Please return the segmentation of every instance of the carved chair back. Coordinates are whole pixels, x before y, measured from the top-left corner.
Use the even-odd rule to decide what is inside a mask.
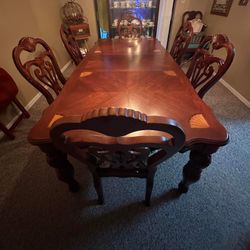
[[[133,39],[140,38],[142,35],[142,23],[140,19],[132,15],[129,14],[124,16],[118,20],[117,31],[119,38],[135,38]]]
[[[116,176],[117,177],[133,177],[146,178],[147,182],[145,200],[146,204],[150,205],[150,198],[153,186],[154,175],[158,164],[162,162],[180,150],[185,141],[185,135],[183,131],[176,121],[168,119],[164,117],[152,116],[147,116],[136,111],[120,108],[103,108],[89,113],[81,117],[68,117],[62,118],[53,124],[50,130],[50,134],[52,141],[57,148],[86,164],[92,173],[94,179],[94,183],[98,196],[99,203],[103,204],[103,194],[100,181],[100,177]]]
[[[183,56],[187,50],[188,46],[190,43],[193,37],[193,30],[192,26],[190,22],[186,22],[183,27],[182,25],[177,33],[171,49],[170,53],[173,58],[177,63],[177,64],[181,64],[181,63]]]
[[[46,42],[39,38],[25,37],[20,40],[18,44],[13,50],[13,59],[16,66],[19,71],[23,76],[27,80],[39,91],[44,95],[48,103],[52,103],[54,99],[52,95],[47,89],[52,89],[57,96],[62,88],[60,84],[64,84],[66,81],[57,63],[54,55],[52,51]],[[22,61],[22,56],[25,51],[28,55],[26,53],[26,61],[24,58]]]
[[[188,70],[186,75],[190,80],[192,84],[195,89],[199,89],[197,94],[202,98],[213,85],[223,76],[230,66],[233,60],[235,54],[235,50],[233,44],[229,40],[227,36],[222,34],[218,34],[213,36],[207,36],[203,41],[200,46],[195,53],[192,59]],[[218,51],[226,50],[226,54],[225,58],[218,57],[215,53],[218,54]]]
[[[66,49],[73,61],[74,61],[75,65],[77,65],[82,61],[83,57],[83,56],[81,52],[78,44],[71,33],[71,32],[68,27],[62,24],[60,30],[60,35],[64,45]]]
[[[184,12],[184,13],[182,17],[182,26],[188,21],[192,20],[198,18],[196,19],[201,19],[202,21],[203,15],[201,11],[188,11]]]

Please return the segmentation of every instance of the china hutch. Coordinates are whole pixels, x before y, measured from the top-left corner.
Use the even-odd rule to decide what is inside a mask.
[[[143,36],[148,37],[154,37],[156,36],[159,7],[160,0],[95,0],[96,15],[99,33],[99,37],[103,39],[110,38],[117,38],[117,28],[118,20],[128,13],[140,19],[142,23],[143,29]]]

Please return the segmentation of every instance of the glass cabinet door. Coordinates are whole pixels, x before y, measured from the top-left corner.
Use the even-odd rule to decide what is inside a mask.
[[[117,27],[118,21],[123,15],[130,14],[140,19],[142,23],[143,29],[143,36],[147,38],[154,37],[156,36],[157,25],[159,8],[159,4],[160,0],[96,0],[96,5],[97,19],[99,31],[99,38],[117,38],[118,36],[117,31]]]

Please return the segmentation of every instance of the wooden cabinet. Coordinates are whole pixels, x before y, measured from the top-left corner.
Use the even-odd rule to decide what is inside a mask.
[[[158,17],[160,0],[127,0],[129,1],[121,0],[95,0],[96,14],[98,26],[99,34],[99,38],[113,38],[117,37],[117,28],[118,20],[124,15],[129,13],[138,18],[142,21],[143,31],[143,37],[154,37],[156,36]]]

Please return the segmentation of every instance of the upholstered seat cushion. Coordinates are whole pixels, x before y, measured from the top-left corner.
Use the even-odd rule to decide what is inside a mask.
[[[0,110],[4,109],[5,107],[9,105],[9,104],[14,98],[17,95],[18,91],[18,90],[15,84],[14,85],[14,81],[12,78],[4,69],[0,68]]]

